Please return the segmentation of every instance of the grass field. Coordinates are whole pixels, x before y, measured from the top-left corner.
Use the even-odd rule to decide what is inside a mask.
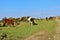
[[[8,27],[10,26],[6,27],[0,27],[0,36],[2,33],[6,33],[7,34],[7,38],[3,39],[6,40],[22,40],[29,36],[41,31],[47,31],[51,38],[52,38],[56,27],[56,23],[55,20],[50,20],[46,21],[44,18],[41,22],[41,20],[35,20],[35,22],[39,25],[30,25],[30,24],[25,22],[21,22],[20,25],[18,25],[14,27]]]

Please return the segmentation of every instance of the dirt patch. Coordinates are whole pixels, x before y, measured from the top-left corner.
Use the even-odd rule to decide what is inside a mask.
[[[48,40],[48,33],[45,31],[41,31],[43,32],[39,32],[25,39],[26,40]]]
[[[60,40],[60,21],[57,17],[56,19],[57,25],[54,36],[54,40]]]

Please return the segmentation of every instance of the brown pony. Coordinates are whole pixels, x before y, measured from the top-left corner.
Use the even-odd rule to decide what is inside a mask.
[[[3,18],[3,26],[9,25],[12,26],[10,25],[14,26],[14,23],[13,18],[10,18],[6,19],[8,18]]]
[[[52,20],[53,18],[54,17],[49,17],[49,20]]]

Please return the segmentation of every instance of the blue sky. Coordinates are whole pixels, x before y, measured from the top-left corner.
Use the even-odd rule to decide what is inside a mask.
[[[0,19],[4,17],[15,17],[28,16],[37,17],[42,18],[48,16],[46,17],[53,16],[59,16],[60,14],[60,0],[0,0]]]

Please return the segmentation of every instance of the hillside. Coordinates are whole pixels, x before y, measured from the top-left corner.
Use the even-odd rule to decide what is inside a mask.
[[[31,24],[30,26],[30,24],[26,22],[22,22],[18,25],[17,25],[14,27],[9,27],[11,26],[5,27],[0,27],[0,37],[1,39],[1,35],[4,33],[8,34],[7,35],[7,38],[4,38],[4,40],[24,40],[30,36],[36,33],[41,32],[45,32],[45,35],[48,35],[49,38],[51,38],[51,40],[53,40],[53,36],[56,26],[56,21],[54,20],[50,20],[46,21],[45,19],[41,20],[36,19],[35,22],[39,25],[33,25]]]

